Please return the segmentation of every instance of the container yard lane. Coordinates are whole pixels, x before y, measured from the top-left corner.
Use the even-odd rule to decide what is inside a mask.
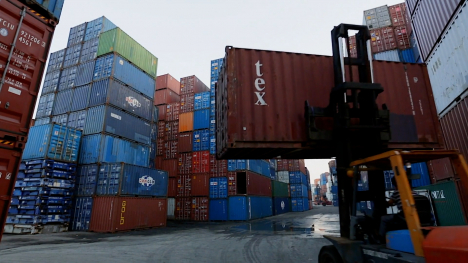
[[[288,213],[276,216],[245,222],[181,222],[169,221],[167,228],[152,229],[112,234],[102,234],[87,232],[67,232],[55,234],[27,235],[5,235],[0,246],[0,262],[114,262],[250,262],[317,262],[318,254],[322,246],[330,244],[322,235],[339,235],[339,227],[338,208],[331,206],[315,206],[312,210],[296,213]]]

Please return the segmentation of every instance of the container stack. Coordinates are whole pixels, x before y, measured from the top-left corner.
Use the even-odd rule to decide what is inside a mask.
[[[410,20],[408,16],[406,5],[405,2],[391,6],[382,6],[367,10],[364,11],[364,16],[363,23],[368,26],[371,36],[371,49],[374,59],[379,60],[413,63],[422,63],[418,58],[419,51],[414,45],[411,40],[412,29]],[[350,38],[350,57],[357,57],[356,46],[356,41],[354,36]]]
[[[306,174],[307,172],[305,167],[304,160],[288,160],[289,182],[291,196],[292,212],[300,212],[309,210],[308,188],[307,186],[308,182]]]
[[[4,228],[4,233],[23,234],[30,234],[68,231],[71,217],[73,189],[75,185],[78,154],[79,147],[82,136],[82,131],[57,124],[46,124],[30,128],[29,138],[25,148],[12,199],[6,224]]]
[[[328,163],[329,167],[329,172],[332,179],[333,179],[332,182],[330,191],[332,195],[332,201],[334,206],[338,206],[338,194],[337,177],[336,160],[333,160]]]
[[[272,192],[273,202],[272,200],[273,208],[273,215],[276,215],[284,213],[291,212],[291,195],[289,185],[287,182],[283,182],[276,179],[277,161],[283,161],[281,160],[272,159],[270,162],[270,171],[273,167],[273,175],[274,175],[271,179],[272,188]]]

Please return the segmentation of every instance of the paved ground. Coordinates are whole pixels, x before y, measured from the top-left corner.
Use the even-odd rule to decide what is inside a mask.
[[[82,263],[99,262],[178,262],[269,262],[317,262],[318,253],[323,245],[330,244],[322,235],[338,235],[339,230],[338,213],[338,207],[322,207],[317,206],[312,210],[300,213],[290,213],[249,222],[231,223],[192,223],[168,222],[168,228],[137,231],[115,234],[100,234],[84,232],[71,232],[55,234],[29,235],[5,235],[0,245],[0,262],[68,262],[78,262]]]

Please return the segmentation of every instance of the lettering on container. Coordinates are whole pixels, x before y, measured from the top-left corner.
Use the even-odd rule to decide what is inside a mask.
[[[285,206],[285,205],[284,201],[281,201],[281,209],[284,210]]]
[[[126,201],[122,201],[121,211],[120,220],[120,225],[123,225],[125,222],[124,214],[126,211]]]
[[[131,96],[127,96],[129,97],[126,97],[126,102],[132,107],[137,108],[141,107],[141,103],[135,98]]]
[[[443,190],[438,190],[440,191],[432,191],[431,194],[434,199],[445,199],[444,192]]]
[[[111,117],[115,118],[116,119],[121,120],[121,116],[117,115],[118,114],[111,113]]]
[[[261,66],[264,66],[259,62],[261,61],[257,61],[256,65],[255,63],[256,69],[256,73],[257,77],[255,80],[254,84],[256,91],[253,93],[255,93],[257,98],[257,101],[254,105],[267,106],[267,104],[264,99],[265,93],[263,90],[265,89],[265,80],[262,78],[259,77],[263,76],[263,73],[261,73]]]
[[[140,178],[139,179],[139,183],[146,187],[150,187],[154,185],[155,183],[155,181],[152,177],[145,175]]]

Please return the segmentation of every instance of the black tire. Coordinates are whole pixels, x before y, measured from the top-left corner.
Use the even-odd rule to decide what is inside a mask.
[[[336,248],[332,245],[328,246],[323,246],[319,254],[319,258],[318,262],[321,263],[343,263],[343,261],[341,257]]]

